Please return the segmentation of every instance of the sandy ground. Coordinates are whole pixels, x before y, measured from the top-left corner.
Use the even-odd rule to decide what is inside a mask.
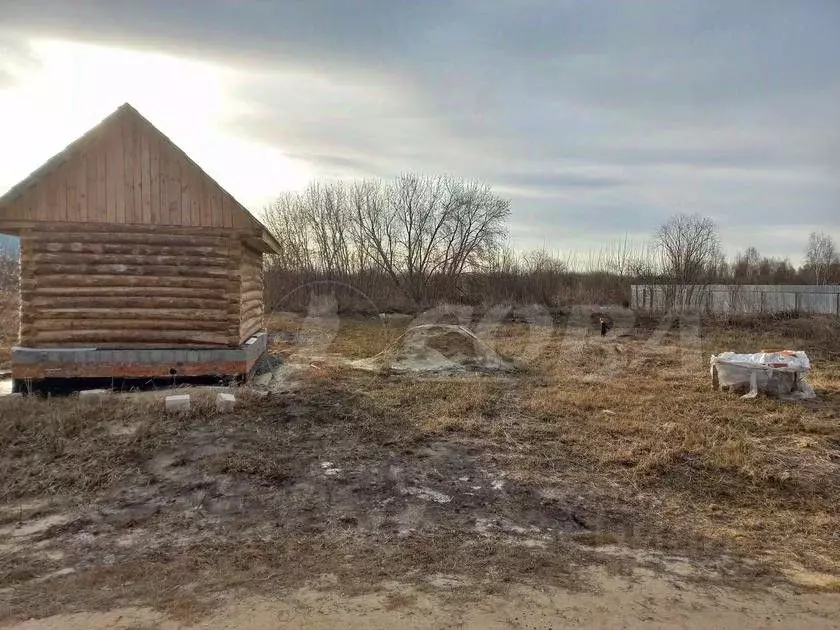
[[[352,598],[310,589],[301,589],[279,598],[253,597],[238,600],[233,596],[211,616],[192,625],[174,620],[149,608],[123,608],[107,612],[60,615],[4,627],[10,630],[94,630],[115,628],[126,630],[173,630],[185,628],[219,629],[340,628],[390,629],[395,628],[650,628],[654,629],[761,628],[810,629],[837,628],[837,612],[840,607],[840,594],[804,594],[782,589],[749,594],[724,588],[704,588],[651,575],[630,580],[595,570],[592,576],[597,588],[591,592],[573,592],[557,589],[516,588],[503,597],[489,597],[479,601],[454,602],[399,584],[386,584],[381,593]],[[457,585],[457,578],[440,577],[441,587],[449,579]]]

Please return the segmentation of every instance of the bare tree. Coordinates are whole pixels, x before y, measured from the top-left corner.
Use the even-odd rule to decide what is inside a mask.
[[[370,195],[364,190],[364,198],[368,203],[366,207],[356,206],[363,248],[374,264],[384,271],[417,303],[425,301],[430,281],[436,276],[451,287],[465,270],[479,267],[501,245],[505,232],[505,220],[509,212],[509,202],[495,195],[486,184],[443,177],[430,177],[408,174],[399,177],[393,184],[384,188],[384,197],[374,205],[370,205]]]
[[[304,196],[296,192],[288,192],[282,194],[269,206],[265,209],[263,219],[265,224],[276,237],[280,247],[280,252],[270,257],[270,263],[275,267],[286,270],[305,271],[313,270],[317,266],[313,258],[309,220]]]
[[[352,199],[354,221],[352,227],[355,242],[361,253],[362,259],[379,271],[384,272],[397,287],[401,285],[399,244],[399,231],[394,214],[388,211],[387,193],[380,182],[369,180],[354,184]]]
[[[756,247],[750,246],[743,252],[736,254],[735,260],[732,266],[732,274],[735,280],[740,281],[753,282],[758,278],[761,261],[761,257]]]
[[[316,182],[299,192],[288,192],[279,196],[264,212],[266,225],[277,236],[281,246],[281,253],[271,262],[286,269],[327,271],[338,278],[359,270],[358,250],[354,247],[349,229],[353,216],[350,200],[351,191],[347,185],[340,182],[326,183]]]
[[[301,268],[327,272],[333,276],[342,277],[372,269],[383,274],[415,303],[425,302],[432,280],[453,288],[464,271],[479,269],[501,245],[506,233],[505,220],[509,212],[509,202],[495,195],[487,184],[444,177],[427,177],[408,173],[389,183],[370,180],[348,183],[313,183],[304,192],[281,195],[266,211],[266,224],[282,243],[283,250],[277,260],[286,268]]]
[[[0,241],[0,347],[13,345],[17,339],[19,322],[19,257],[17,252],[10,248],[6,248]]]
[[[681,214],[671,218],[657,230],[655,237],[663,272],[670,280],[684,284],[698,283],[707,278],[710,271],[719,263],[721,256],[721,246],[716,224],[710,218],[695,214],[691,215]]]
[[[840,257],[835,243],[831,236],[821,232],[812,232],[809,236],[809,240],[806,255],[805,271],[812,277],[815,284],[828,284],[837,274],[837,269],[840,265]]]
[[[710,218],[696,214],[690,215],[680,214],[671,218],[656,231],[655,238],[663,274],[669,280],[671,293],[668,298],[672,304],[690,305],[696,300],[695,293],[700,286],[706,284],[711,277],[716,274],[724,261],[717,226]]]
[[[743,252],[738,252],[730,266],[729,274],[721,274],[736,283],[753,284],[782,284],[795,282],[797,278],[797,271],[788,260],[760,255],[756,248],[751,246]]]
[[[0,293],[7,294],[16,293],[18,289],[19,277],[19,271],[18,256],[16,252],[9,247],[5,247],[0,242]]]

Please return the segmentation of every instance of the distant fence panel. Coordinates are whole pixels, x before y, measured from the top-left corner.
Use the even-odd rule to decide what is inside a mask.
[[[711,313],[728,314],[741,314],[795,312],[818,314],[828,314],[840,316],[840,285],[631,285],[631,308],[653,312],[696,310]]]

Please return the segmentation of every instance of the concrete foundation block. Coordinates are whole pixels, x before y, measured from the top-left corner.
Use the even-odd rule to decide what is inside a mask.
[[[90,400],[98,400],[103,396],[109,393],[109,390],[103,389],[92,389],[88,390],[83,390],[78,392],[79,399]]]
[[[165,408],[166,412],[171,413],[186,412],[190,410],[190,394],[182,394],[180,395],[170,395],[165,397]]]
[[[218,393],[216,399],[216,408],[218,412],[227,412],[232,411],[235,407],[236,399],[234,395],[229,393]]]

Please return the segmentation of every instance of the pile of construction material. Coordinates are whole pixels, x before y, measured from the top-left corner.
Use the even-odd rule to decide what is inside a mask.
[[[710,370],[714,389],[734,391],[744,394],[744,398],[755,398],[759,392],[784,400],[801,400],[815,398],[814,391],[807,382],[806,375],[810,370],[811,366],[807,353],[800,351],[786,350],[782,351],[763,351],[751,354],[740,354],[732,352],[725,352],[711,357]]]

